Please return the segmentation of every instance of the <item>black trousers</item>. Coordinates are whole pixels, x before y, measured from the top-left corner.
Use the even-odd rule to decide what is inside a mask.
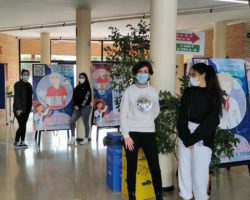
[[[130,132],[129,134],[132,139],[133,139],[134,143],[134,149],[135,150],[131,151],[125,148],[126,149],[127,167],[127,180],[128,192],[135,192],[136,182],[136,174],[137,168],[138,152],[139,148],[142,147],[143,150],[147,160],[150,171],[152,178],[155,193],[161,193],[162,191],[162,186],[161,173],[159,163],[157,145],[156,140],[155,133]]]
[[[16,132],[15,142],[19,142],[21,138],[21,141],[24,141],[25,139],[26,129],[26,125],[29,117],[29,113],[21,113],[19,116],[15,115],[16,118],[18,122],[19,126],[19,127]]]

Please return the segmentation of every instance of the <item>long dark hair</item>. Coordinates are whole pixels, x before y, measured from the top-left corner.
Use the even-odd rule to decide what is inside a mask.
[[[79,78],[80,76],[84,76],[85,80],[83,84],[83,88],[84,86],[85,88],[90,90],[91,89],[88,77],[86,73],[83,72],[79,74]],[[80,84],[80,83],[79,82],[79,84]]]
[[[223,92],[221,88],[216,74],[215,71],[212,66],[208,65],[207,65],[204,63],[199,63],[195,64],[190,68],[196,71],[200,74],[202,74],[206,73],[205,77],[206,85],[207,88],[209,92],[212,96],[212,100],[214,105],[218,108],[220,115],[222,115],[222,106],[224,103]]]

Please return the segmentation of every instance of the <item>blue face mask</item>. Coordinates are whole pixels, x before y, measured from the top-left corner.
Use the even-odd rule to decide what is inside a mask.
[[[146,84],[148,80],[149,76],[148,74],[140,73],[139,72],[136,76],[136,78],[139,84]]]
[[[24,81],[28,81],[29,80],[29,76],[27,75],[22,75],[22,80]]]

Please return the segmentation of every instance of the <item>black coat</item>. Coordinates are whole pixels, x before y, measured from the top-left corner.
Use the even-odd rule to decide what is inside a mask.
[[[85,84],[80,84],[76,86],[73,93],[73,102],[74,106],[78,106],[80,108],[87,106],[85,105],[90,105],[92,96],[91,89]]]
[[[30,83],[29,82],[25,82],[21,80],[14,84],[14,96],[13,111],[16,113],[17,110],[22,110],[23,113],[28,113],[31,111],[32,105],[32,87]]]

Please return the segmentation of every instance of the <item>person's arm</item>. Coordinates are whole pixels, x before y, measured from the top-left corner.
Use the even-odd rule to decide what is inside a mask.
[[[124,138],[128,138],[129,136],[128,124],[127,124],[129,108],[129,102],[128,91],[126,90],[123,95],[122,98],[120,106],[120,124],[122,132],[122,134]]]
[[[108,107],[106,104],[104,108],[102,111],[102,113],[105,113],[107,111]]]
[[[160,112],[159,97],[159,95],[157,91],[155,91],[155,103],[154,107],[155,105],[154,112],[154,119],[156,119]]]
[[[190,98],[191,93],[190,88],[189,88],[184,91],[182,96],[181,99],[180,103],[179,114],[177,122],[177,128],[179,136],[183,142],[190,135],[190,131],[188,127],[188,122],[189,112],[191,101],[191,96]]]
[[[14,99],[16,110],[16,111],[21,110],[22,112],[22,102],[21,104],[22,100],[21,97],[22,91],[20,83],[19,82],[15,84],[14,87]]]
[[[218,109],[214,106],[211,106],[210,112],[207,115],[202,121],[193,134],[190,134],[190,135],[184,143],[186,147],[191,146],[200,141],[208,137],[215,132],[217,127],[218,127],[219,123],[220,122]]]
[[[84,98],[83,97],[83,102],[82,100],[81,106],[84,107],[88,101],[89,99],[90,97],[91,99],[91,94],[90,90],[87,90]]]
[[[74,108],[75,106],[79,107],[81,105],[78,103],[77,94],[77,87],[75,87],[73,91],[73,104]]]

